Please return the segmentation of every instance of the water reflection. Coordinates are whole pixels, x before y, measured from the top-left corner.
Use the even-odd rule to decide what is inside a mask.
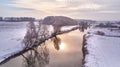
[[[60,48],[61,39],[58,37],[56,36],[51,39],[52,40],[54,44],[54,48],[57,50],[61,49]]]
[[[60,45],[60,50],[64,50],[65,48],[65,43],[61,42]]]
[[[42,44],[38,47],[34,48],[34,49],[29,51],[24,55],[22,55],[24,59],[24,63],[25,61],[24,66],[27,67],[45,67],[48,63],[49,65],[49,58],[50,60],[49,55],[49,51],[47,47],[47,44],[44,43]],[[54,37],[50,40],[55,44],[53,44],[55,49],[57,50],[61,50],[59,49],[63,50],[65,47],[65,45],[62,41],[61,43],[61,39],[57,36]]]
[[[49,51],[45,44],[40,45],[42,46],[37,47],[32,50],[30,50],[30,51],[25,54],[27,55],[22,55],[24,58],[24,62],[25,62],[24,66],[27,67],[45,67],[48,63],[49,65]]]

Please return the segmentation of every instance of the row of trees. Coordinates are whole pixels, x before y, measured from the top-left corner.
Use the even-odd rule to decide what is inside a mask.
[[[5,18],[1,17],[0,16],[0,21],[12,22],[16,22],[27,21],[34,21],[35,19],[36,18],[30,17],[3,17]]]
[[[104,28],[108,27],[113,28],[119,28],[119,26],[116,26],[115,23],[108,22],[106,23],[100,23],[97,25],[95,26],[98,27],[103,27],[101,28],[105,27]]]
[[[4,18],[0,17],[0,21],[3,21],[3,19]]]
[[[90,24],[87,22],[82,22],[80,23],[79,24],[79,30],[82,32],[84,32],[85,29],[90,28]]]

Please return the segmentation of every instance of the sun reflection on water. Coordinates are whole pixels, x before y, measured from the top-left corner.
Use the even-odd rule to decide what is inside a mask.
[[[66,46],[66,44],[62,42],[59,46],[60,48],[60,50],[64,50]]]

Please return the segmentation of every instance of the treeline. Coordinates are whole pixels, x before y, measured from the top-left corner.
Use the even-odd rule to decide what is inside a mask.
[[[35,18],[31,17],[0,17],[0,21],[11,22],[17,22],[30,21],[35,21]]]
[[[4,18],[0,17],[0,21],[3,21],[3,19]]]

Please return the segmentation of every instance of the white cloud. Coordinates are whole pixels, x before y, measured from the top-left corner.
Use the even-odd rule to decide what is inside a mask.
[[[92,3],[90,4],[84,4],[80,5],[77,7],[69,7],[70,9],[77,10],[75,9],[84,10],[98,10],[103,6],[101,5]]]
[[[105,11],[104,9],[103,11],[99,11],[99,13],[108,13],[112,14],[116,13],[120,13],[120,11],[108,10]]]
[[[66,9],[67,11],[70,10],[96,10],[101,8],[102,6],[98,4],[92,3],[87,2],[83,0],[84,1],[81,0],[81,1],[77,0],[68,2],[67,0],[66,1],[64,0],[58,0],[54,1],[56,0],[51,1],[43,0],[14,0],[12,4],[8,4],[15,7],[26,8],[28,8],[40,11],[42,11],[49,14],[58,14],[56,11],[60,10],[58,11],[62,10],[62,12],[64,8],[64,12]],[[72,2],[77,2],[81,3],[82,2],[82,4],[78,5],[80,4],[73,5],[75,4]],[[63,2],[58,2],[61,1]]]
[[[101,13],[103,17],[103,14],[107,13],[107,15],[110,14],[116,13],[120,14],[119,9],[120,11],[119,7],[114,7],[119,5],[120,4],[114,4],[116,3],[118,2],[113,3],[115,2],[112,0],[112,3],[110,1],[109,3],[107,2],[108,0],[107,1],[101,0],[102,1],[94,0],[12,0],[12,3],[8,4],[10,6],[20,8],[32,9],[33,10],[24,11],[26,12],[22,11],[21,10],[22,15],[23,13],[28,15],[28,14],[36,16],[40,16],[43,15],[41,16],[54,15],[62,15],[74,17],[78,17],[83,18],[81,17],[91,18],[93,16],[97,18],[101,18],[97,16],[102,16],[100,15]],[[110,5],[112,4],[113,4],[114,5]],[[20,14],[20,11],[19,12]]]

